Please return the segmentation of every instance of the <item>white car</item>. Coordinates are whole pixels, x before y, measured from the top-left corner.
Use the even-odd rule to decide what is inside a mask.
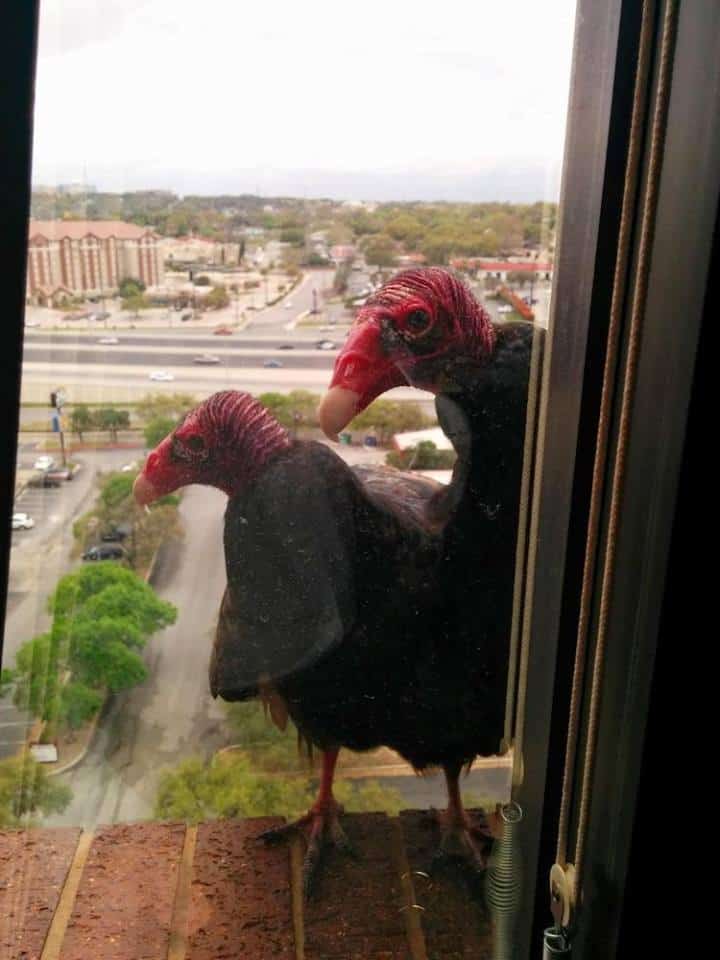
[[[504,314],[512,312],[514,308],[510,305],[506,304],[498,307],[496,312]]]
[[[40,321],[36,320],[26,320],[25,323],[25,327],[31,328],[32,327],[39,327],[40,325]]]
[[[332,341],[327,339],[323,339],[315,343],[316,349],[325,350],[331,350],[336,349],[336,344]]]
[[[174,375],[167,371],[161,370],[157,370],[159,371],[154,371],[149,374],[149,379],[153,381],[159,381],[168,382],[174,380]]]
[[[138,461],[132,461],[121,466],[121,472],[130,472],[138,469]]]
[[[37,458],[33,465],[33,469],[38,470],[46,471],[55,466],[55,459],[48,455],[42,455]]]
[[[291,301],[286,301],[284,304],[285,309],[291,309],[292,307],[293,306]]]
[[[34,521],[27,513],[14,513],[12,517],[12,530],[23,529],[30,529],[34,527]]]
[[[212,354],[205,353],[194,357],[193,358],[192,362],[196,364],[208,364],[212,365],[221,363],[221,359],[217,356]]]
[[[103,337],[98,340],[98,344],[105,345],[116,345],[121,341],[116,337]]]

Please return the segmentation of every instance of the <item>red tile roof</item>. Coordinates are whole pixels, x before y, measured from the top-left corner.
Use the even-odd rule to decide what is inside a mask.
[[[30,220],[29,238],[42,237],[53,240],[57,240],[62,238],[81,239],[89,235],[102,239],[113,237],[120,239],[139,239],[147,235],[155,235],[153,231],[147,227],[116,220],[66,220],[40,221]]]
[[[522,261],[518,262],[506,261],[498,261],[478,260],[478,268],[482,270],[499,272],[506,271],[529,272],[548,272],[552,271],[552,263],[533,261]]]

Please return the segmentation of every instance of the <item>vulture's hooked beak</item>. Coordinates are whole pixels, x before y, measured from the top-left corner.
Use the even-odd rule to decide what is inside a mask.
[[[407,385],[407,380],[392,359],[388,357],[381,340],[381,331],[377,322],[365,321],[351,328],[344,346],[336,360],[332,381],[318,408],[318,417],[321,428],[329,439],[336,440],[340,431],[375,399],[386,391],[394,387]]]
[[[133,494],[136,501],[140,506],[146,506],[156,500],[160,495],[154,486],[146,477],[144,470],[136,478],[133,487]]]

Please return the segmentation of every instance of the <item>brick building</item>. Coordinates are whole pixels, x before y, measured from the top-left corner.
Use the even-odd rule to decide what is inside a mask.
[[[120,280],[129,277],[140,280],[148,287],[158,286],[164,279],[163,258],[158,235],[148,228],[120,221],[60,221],[30,221],[26,294],[28,301],[47,305],[64,295],[109,295],[117,289]]]

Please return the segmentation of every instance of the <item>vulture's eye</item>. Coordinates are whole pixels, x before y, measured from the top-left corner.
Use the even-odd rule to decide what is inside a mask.
[[[405,318],[403,326],[407,332],[415,336],[422,334],[428,329],[431,323],[431,317],[426,311],[419,309],[414,309]]]
[[[174,435],[172,443],[172,456],[174,460],[191,463],[196,463],[199,461],[204,461],[208,459],[208,451],[205,445],[204,438],[200,435],[192,435],[182,436]]]

